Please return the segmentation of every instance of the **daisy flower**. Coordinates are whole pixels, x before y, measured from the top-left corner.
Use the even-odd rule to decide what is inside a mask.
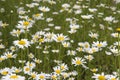
[[[118,36],[118,33],[112,33],[111,36],[115,38],[119,37]]]
[[[42,6],[38,8],[40,11],[45,12],[49,12],[50,10],[50,8],[43,6]]]
[[[0,56],[0,62],[1,62],[6,59],[6,56]]]
[[[34,59],[33,59],[35,63],[39,64],[42,63],[42,60],[36,58]]]
[[[91,55],[87,55],[83,57],[87,58],[86,59],[90,61],[94,59],[95,58]]]
[[[115,19],[114,17],[110,16],[109,17],[105,17],[104,20],[104,21],[111,22]]]
[[[32,27],[32,25],[33,23],[29,21],[19,21],[18,25],[16,27],[20,29],[27,30]]]
[[[36,13],[38,14],[34,14],[33,17],[34,19],[38,20],[45,19],[43,17],[43,13]]]
[[[19,37],[19,35],[23,32],[25,31],[21,30],[17,29],[18,30],[12,29],[14,30],[9,33],[13,36]]]
[[[4,49],[5,47],[1,42],[0,47],[0,49]]]
[[[107,46],[107,42],[105,41],[102,42],[98,41],[97,42],[93,42],[92,46],[95,46],[99,48],[106,47]]]
[[[76,55],[77,52],[73,50],[68,50],[67,53],[67,55],[74,55],[72,56]]]
[[[3,76],[1,80],[25,80],[25,77],[19,75],[13,74],[8,74],[10,75]]]
[[[84,19],[93,19],[93,15],[82,15],[80,16]]]
[[[70,47],[70,42],[62,42],[63,47],[68,48],[66,47]]]
[[[79,29],[80,26],[75,24],[71,24],[70,27],[72,30],[76,30]]]
[[[36,66],[34,62],[27,62],[26,65],[27,66],[33,69],[33,68],[37,67]]]
[[[67,78],[70,76],[69,73],[63,72],[61,74],[65,80]]]
[[[92,71],[94,73],[95,73],[99,70],[96,68],[91,69],[89,70]]]
[[[62,7],[66,9],[67,9],[71,6],[69,5],[71,4],[66,3],[62,4]]]
[[[78,72],[77,71],[73,71],[68,73],[72,76],[77,76],[78,74]]]
[[[59,50],[50,50],[54,53],[59,53]]]
[[[64,71],[68,70],[68,66],[64,63],[60,64],[60,67],[62,71]]]
[[[32,59],[34,58],[34,57],[33,53],[30,53],[29,55],[28,53],[28,57]]]
[[[83,44],[83,48],[86,49],[90,48],[90,44],[88,42],[84,42]]]
[[[61,67],[59,66],[57,66],[53,68],[55,73],[58,75],[60,75],[62,71],[61,72]]]
[[[36,80],[37,79],[37,75],[39,75],[35,72],[31,72],[30,75],[32,77],[29,77]]]
[[[14,52],[17,50],[15,46],[11,46],[10,49],[13,53]]]
[[[23,70],[20,68],[12,67],[13,72],[12,70],[12,72],[15,73],[19,73]]]
[[[88,35],[92,38],[98,39],[98,35],[99,36],[97,33],[90,32]]]
[[[7,59],[10,58],[16,58],[17,54],[13,54],[12,52],[7,52],[3,54],[5,55]]]
[[[57,80],[58,76],[56,75],[58,74],[52,73],[50,76],[52,80]]]
[[[107,78],[107,76],[103,73],[99,74],[93,74],[95,75],[91,77],[94,78],[96,80],[106,80]]]
[[[9,74],[11,74],[11,70],[9,68],[5,68],[0,70],[0,74],[5,76]]]
[[[30,74],[30,73],[32,70],[33,69],[28,66],[24,66],[23,71],[25,74]]]
[[[46,80],[51,76],[47,74],[40,72],[42,73],[38,74],[37,79],[38,80]]]
[[[76,66],[82,65],[85,69],[85,65],[84,64],[86,63],[85,59],[79,57],[75,57],[75,59],[72,59],[72,64],[74,64]]]
[[[18,47],[23,49],[24,48],[30,46],[30,42],[26,39],[20,39],[22,40],[17,40],[13,42],[14,45]]]
[[[54,35],[53,39],[57,42],[63,42],[67,40],[69,40],[69,38],[68,37],[63,35],[64,34],[57,34],[55,35]]]
[[[107,75],[107,79],[110,80],[119,80],[119,78],[115,75]]]
[[[68,31],[70,34],[76,33],[77,31],[78,30],[70,29],[72,30]]]

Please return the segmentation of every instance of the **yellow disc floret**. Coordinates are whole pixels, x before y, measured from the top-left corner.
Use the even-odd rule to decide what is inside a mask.
[[[27,44],[26,43],[24,40],[20,40],[18,43],[18,44],[23,45]]]

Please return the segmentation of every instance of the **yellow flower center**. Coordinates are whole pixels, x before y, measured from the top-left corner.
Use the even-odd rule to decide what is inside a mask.
[[[93,48],[92,51],[95,52],[97,51]]]
[[[80,59],[79,61],[78,59],[76,62],[77,65],[80,65],[81,63]]]
[[[115,37],[118,37],[118,34],[115,34]]]
[[[12,58],[12,54],[7,54],[7,58]]]
[[[0,74],[5,75],[9,74],[8,73],[8,71],[4,71]]]
[[[13,75],[9,77],[12,79],[17,79],[19,77],[17,75]]]
[[[40,79],[44,79],[46,77],[44,75],[40,75],[39,77]]]
[[[0,49],[4,48],[4,46],[2,45],[0,45]]]
[[[79,51],[82,51],[83,49],[84,48],[79,48]]]
[[[57,39],[59,42],[60,40],[60,42],[64,40],[64,37],[63,36],[59,36]]]
[[[66,44],[62,45],[65,47],[68,47],[68,45]]]
[[[39,64],[41,62],[38,60],[34,61]]]
[[[63,66],[61,66],[62,71],[64,69],[66,68]]]
[[[23,22],[24,27],[25,26],[28,26],[30,23],[27,21]]]
[[[91,60],[91,56],[89,54],[88,59],[89,60]]]
[[[17,30],[15,34],[20,34],[20,30]]]
[[[99,47],[100,47],[103,45],[101,44],[96,45]]]
[[[15,72],[18,73],[21,71],[18,69],[16,69]]]
[[[39,39],[39,42],[43,42],[45,40],[43,39]]]
[[[97,73],[97,69],[92,69],[91,71],[95,73],[96,71]]]
[[[98,78],[100,80],[105,80],[105,76],[100,75]]]
[[[53,74],[52,79],[56,79],[56,76],[54,75]]]
[[[15,50],[15,47],[14,47],[12,48],[11,49],[11,50]]]
[[[18,44],[23,45],[27,44],[26,43],[24,40],[20,40],[18,43]]]
[[[117,80],[115,78],[111,78],[111,80]]]
[[[39,17],[41,15],[39,14],[35,14],[36,17]]]
[[[42,8],[41,11],[46,12],[46,9],[44,8]]]
[[[29,20],[32,20],[32,18],[29,18]]]
[[[40,38],[36,35],[33,37],[36,39]]]
[[[36,78],[36,75],[34,74],[31,75],[32,78]]]
[[[26,68],[25,71],[29,71],[30,69],[31,68]]]
[[[0,61],[4,60],[4,58],[0,58]]]
[[[29,64],[30,67],[34,66],[32,65],[34,64]]]
[[[116,31],[120,32],[120,28],[117,28]]]
[[[88,48],[89,47],[87,43],[85,46],[85,48]]]
[[[67,76],[67,74],[64,74],[63,77],[66,78]]]
[[[54,71],[58,74],[60,74],[62,72],[59,70]]]

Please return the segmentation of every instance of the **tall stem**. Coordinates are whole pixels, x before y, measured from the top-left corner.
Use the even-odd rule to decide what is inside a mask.
[[[78,74],[77,76],[77,80],[81,80],[79,78],[79,66],[77,66],[77,70]]]
[[[118,32],[118,64],[119,68],[118,66],[119,70],[118,72],[119,78],[119,80],[120,80],[120,54],[119,56],[120,52],[120,34]]]

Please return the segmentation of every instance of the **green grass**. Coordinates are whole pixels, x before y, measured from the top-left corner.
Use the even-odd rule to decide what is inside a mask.
[[[81,1],[78,5],[82,6],[85,5],[89,7],[87,8],[81,8],[83,13],[75,15],[74,12],[69,13],[66,11],[60,13],[59,11],[62,9],[61,6],[62,4],[67,3],[71,5],[70,10],[76,4],[76,0],[60,0],[62,1],[57,0],[54,2],[58,3],[52,5],[46,2],[41,2],[40,1],[39,6],[45,6],[50,8],[49,12],[44,13],[44,18],[53,18],[53,21],[49,23],[53,23],[56,26],[61,26],[61,30],[55,30],[54,27],[55,26],[49,27],[47,22],[44,20],[38,20],[33,24],[32,28],[28,29],[31,30],[25,34],[23,33],[22,33],[19,38],[15,37],[13,37],[10,33],[13,29],[17,29],[16,26],[17,25],[19,20],[23,20],[19,18],[19,14],[17,12],[17,8],[22,7],[24,7],[26,11],[30,10],[31,11],[23,15],[25,16],[29,16],[29,18],[32,18],[32,15],[37,13],[41,13],[41,11],[37,9],[39,7],[29,8],[25,5],[34,2],[31,0],[12,0],[6,1],[8,0],[4,1],[0,1],[0,8],[4,8],[6,12],[1,12],[0,15],[0,20],[9,25],[4,28],[0,26],[0,32],[2,32],[2,36],[0,36],[1,41],[0,43],[4,44],[5,45],[5,49],[0,49],[0,55],[4,55],[4,51],[5,52],[9,51],[10,46],[14,46],[13,41],[18,40],[25,38],[27,38],[29,41],[32,40],[32,35],[36,33],[38,31],[44,31],[45,28],[50,28],[50,31],[45,31],[48,32],[52,32],[56,34],[58,33],[62,33],[70,38],[70,40],[74,40],[74,43],[71,43],[71,47],[69,48],[64,48],[61,43],[54,42],[48,43],[50,42],[45,42],[40,45],[41,48],[42,49],[38,49],[35,47],[39,45],[38,43],[31,44],[31,46],[23,50],[18,48],[18,49],[13,53],[18,55],[15,59],[7,59],[1,62],[0,63],[0,69],[7,67],[11,68],[13,66],[23,68],[23,65],[18,62],[21,58],[24,60],[32,62],[34,60],[27,57],[29,53],[33,53],[35,57],[43,61],[42,62],[41,64],[36,64],[36,67],[32,70],[39,73],[44,72],[49,74],[54,71],[53,70],[53,66],[54,67],[58,65],[53,61],[55,60],[59,60],[59,58],[62,62],[67,64],[69,68],[68,72],[75,70],[79,71],[78,72],[78,77],[79,78],[75,77],[75,80],[95,80],[91,78],[94,74],[89,70],[93,68],[98,68],[98,73],[104,72],[106,74],[111,74],[115,71],[116,72],[120,65],[117,63],[120,63],[119,58],[119,56],[110,55],[106,55],[104,51],[108,51],[108,47],[118,40],[117,38],[113,38],[110,34],[116,32],[116,28],[120,26],[120,21],[119,23],[120,17],[120,13],[116,12],[120,10],[120,4],[116,4],[111,0],[103,0],[99,1],[95,0],[90,0],[90,2],[89,2],[85,0]],[[76,50],[77,47],[79,42],[89,42],[91,46],[94,41],[107,41],[108,45],[100,51],[96,52],[92,54],[94,58],[90,63],[86,59],[87,63],[86,66],[90,68],[86,70],[80,66],[77,67],[71,64],[72,59],[74,59],[74,57],[85,57],[83,56],[90,54],[86,52],[80,52],[76,51],[78,55],[72,56],[67,56],[67,51],[70,50]],[[79,28],[76,33],[72,34],[68,33],[70,22],[66,22],[66,18],[70,18],[74,19],[75,18],[79,20],[75,23],[81,26],[83,28]],[[109,16],[113,16],[117,21],[118,19],[118,23],[114,23],[110,22],[110,24],[102,19]],[[81,18],[81,15],[86,15],[88,14],[92,14],[94,15],[94,19],[86,20]],[[99,35],[98,39],[93,39],[90,37],[88,35],[90,31],[94,32],[99,34]],[[88,9],[89,8],[96,8],[98,11],[94,13],[90,13]],[[49,53],[44,55],[43,51],[44,51],[46,46],[50,46],[50,48],[46,49]],[[58,53],[52,53],[54,52],[50,51],[55,49],[59,49],[61,51]],[[98,7],[96,6],[100,4],[104,4],[109,8],[102,7]],[[25,76],[26,76],[26,80],[28,80],[28,77],[31,77],[22,73],[21,71],[20,75]],[[111,11],[110,7],[115,7],[116,9],[115,11]],[[103,13],[103,17],[98,17],[98,13]],[[104,30],[100,29],[100,24],[104,25]],[[53,16],[52,12],[58,12],[58,14]],[[4,75],[0,74],[0,78]],[[107,29],[112,27],[112,30]],[[95,24],[95,27],[92,26]],[[75,9],[72,10],[75,11]],[[60,79],[63,80],[63,78]],[[68,79],[69,78],[65,79],[68,80]],[[10,12],[13,11],[12,13]]]

